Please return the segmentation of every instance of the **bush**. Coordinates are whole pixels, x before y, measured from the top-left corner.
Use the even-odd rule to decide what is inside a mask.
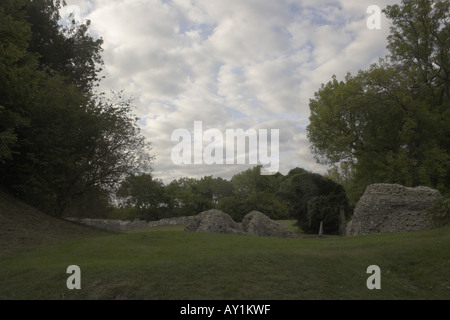
[[[287,177],[281,186],[279,194],[282,199],[286,202],[289,215],[297,220],[297,225],[305,232],[317,233],[319,231],[320,221],[324,222],[325,232],[330,233],[337,233],[339,228],[339,209],[340,205],[344,205],[347,213],[348,202],[345,190],[341,185],[329,179],[317,174],[307,172],[297,173]]]
[[[226,213],[232,217],[234,221],[241,221],[245,214],[245,210],[246,209],[242,210],[242,206],[239,200],[234,196],[229,196],[231,197],[225,197],[219,200],[217,206],[216,204],[216,209],[220,210]]]
[[[323,232],[329,234],[337,234],[339,230],[339,202],[336,202],[332,197],[326,196],[319,196],[311,199],[308,203],[307,217],[307,221],[304,227],[304,231],[310,233],[319,233],[320,223],[323,222]]]
[[[438,200],[429,210],[429,215],[430,223],[431,223],[433,227],[441,227],[445,226],[450,225],[450,195],[446,195]]]

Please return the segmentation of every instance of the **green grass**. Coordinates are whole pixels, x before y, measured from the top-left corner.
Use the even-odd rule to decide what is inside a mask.
[[[83,238],[94,237],[107,233],[103,231],[78,225],[73,223],[47,215],[26,204],[4,191],[0,187],[0,260],[3,255],[16,252],[33,249],[63,241]]]
[[[322,239],[284,239],[204,233],[183,232],[183,227],[162,227],[141,231],[109,234],[104,232],[82,238],[48,245],[30,250],[6,254],[0,257],[0,299],[232,299],[273,299],[277,300],[300,299],[450,299],[450,227],[420,232],[375,235],[356,237],[326,237]],[[81,268],[81,290],[68,290],[66,286],[66,268],[73,263]],[[381,268],[381,290],[368,290],[366,286],[366,268],[374,264]]]
[[[281,221],[299,235],[300,239],[284,239],[204,233],[183,232],[183,227],[163,227],[134,232],[114,233],[81,226],[48,216],[0,190],[0,299],[224,299],[228,300],[251,299],[295,300],[306,299],[450,299],[450,227],[420,232],[375,235],[355,237],[326,236],[321,239],[305,239],[291,221]],[[69,290],[66,286],[68,265],[78,265],[81,269],[81,290]],[[381,290],[367,290],[367,267],[374,264],[381,268]]]

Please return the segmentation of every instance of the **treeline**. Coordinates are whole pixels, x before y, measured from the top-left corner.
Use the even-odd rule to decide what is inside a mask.
[[[218,209],[227,213],[236,221],[241,221],[246,214],[254,210],[260,211],[273,219],[295,219],[304,232],[318,232],[320,221],[324,222],[324,231],[328,233],[337,233],[339,226],[339,210],[342,205],[350,214],[345,190],[342,186],[318,174],[309,172],[300,168],[292,169],[288,174],[260,175],[261,166],[257,166],[235,175],[229,180],[207,176],[199,179],[189,178],[181,178],[164,185],[162,181],[155,179],[149,174],[131,176],[122,183],[117,193],[117,205],[106,210],[102,208],[96,212],[80,210],[70,214],[82,216],[89,212],[90,217],[97,217],[127,220],[139,219],[148,220],[157,220],[163,218],[195,215],[203,211],[211,209]],[[94,206],[87,204],[90,208]]]
[[[117,93],[108,97],[98,91],[103,63],[101,56],[102,48],[102,38],[95,39],[88,33],[90,22],[78,23],[73,18],[62,22],[59,13],[62,3],[56,0],[1,0],[0,5],[0,184],[21,198],[47,213],[59,216],[72,207],[80,207],[87,198],[96,199],[100,206],[128,175],[146,171],[150,162],[148,143],[140,133],[129,101]]]

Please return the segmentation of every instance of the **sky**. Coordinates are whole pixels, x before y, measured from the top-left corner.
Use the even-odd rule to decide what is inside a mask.
[[[278,148],[279,170],[283,175],[297,166],[324,175],[328,167],[318,165],[311,152],[306,129],[309,123],[309,102],[322,84],[329,82],[334,74],[341,81],[349,71],[353,74],[370,66],[388,53],[386,48],[390,22],[382,14],[379,29],[369,29],[366,21],[374,17],[367,10],[369,6],[376,5],[382,9],[400,1],[374,0],[168,0],[66,0],[67,5],[61,12],[63,17],[72,12],[79,21],[91,20],[91,36],[103,38],[104,76],[100,89],[106,92],[123,90],[125,95],[134,99],[133,105],[143,134],[152,144],[151,154],[155,157],[152,174],[167,183],[178,178],[212,176],[226,179],[253,166],[247,160],[245,164],[208,164],[204,163],[180,164],[173,162],[172,150],[183,140],[171,139],[174,132],[184,129],[191,133],[193,146],[196,139],[202,141],[202,135],[194,136],[194,123],[201,120],[203,132],[213,129],[225,137],[227,130],[254,129],[260,138],[260,129],[279,131]],[[275,147],[275,141],[268,135],[268,144]],[[211,144],[203,140],[203,149]],[[223,143],[216,135],[216,145]]]

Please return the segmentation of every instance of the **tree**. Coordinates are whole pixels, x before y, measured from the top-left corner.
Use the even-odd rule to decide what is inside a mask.
[[[293,170],[290,173],[281,185],[279,194],[282,199],[287,202],[290,215],[297,220],[297,225],[305,232],[317,232],[321,221],[327,222],[326,232],[337,232],[339,225],[339,208],[342,204],[347,209],[348,203],[346,193],[343,187],[335,182],[318,174],[308,172],[299,170]]]
[[[275,219],[287,218],[287,208],[280,200],[277,195],[283,176],[279,173],[275,175],[261,175],[260,169],[263,167],[259,165],[233,176],[231,180],[233,187],[233,196],[234,200],[229,199],[224,202],[219,203],[219,208],[228,209],[230,215],[236,220],[241,220],[245,215],[254,210],[260,211],[269,217]]]
[[[315,180],[322,178],[317,174],[312,174],[307,172],[305,173],[299,173],[288,176],[280,187],[280,197],[288,204],[289,214],[291,217],[296,219],[299,225],[305,224],[307,212],[307,205],[308,201],[319,194],[318,185]]]
[[[349,207],[354,208],[357,202],[364,191],[363,189],[358,189],[358,185],[354,183],[355,176],[355,172],[354,165],[348,162],[342,162],[337,165],[335,165],[328,169],[328,170],[324,177],[329,179],[341,185],[345,189],[349,202]]]
[[[242,205],[241,200],[234,196],[230,196],[220,199],[216,207],[216,209],[220,210],[230,215],[233,219],[233,220],[238,221],[242,220],[245,214],[243,210],[242,209]]]
[[[397,5],[388,6],[384,11],[393,23],[388,41],[388,46],[393,67],[403,78],[402,87],[406,89],[408,94],[403,105],[407,115],[406,123],[411,129],[405,135],[406,139],[405,148],[406,157],[416,160],[412,164],[412,185],[423,184],[446,191],[450,191],[450,130],[450,100],[450,2],[440,0],[422,0],[418,1],[404,0],[401,6]]]
[[[429,222],[435,227],[443,227],[449,225],[450,225],[450,195],[447,194],[439,199],[432,207],[428,209],[429,214],[428,219],[429,217]]]
[[[158,209],[163,205],[164,195],[164,186],[162,181],[153,178],[151,174],[144,174],[137,175],[132,175],[126,178],[121,184],[116,195],[123,199],[125,206],[136,208],[140,211],[142,217],[144,217],[148,220],[157,220],[162,217],[161,211]]]
[[[25,20],[25,16],[21,9],[24,1],[3,1],[0,5],[0,37],[1,41],[0,50],[0,164],[4,164],[6,160],[12,159],[18,139],[16,130],[26,125],[28,121],[23,117],[23,111],[32,96],[32,93],[36,90],[34,78],[37,68],[37,60],[35,56],[27,51],[29,39],[31,38],[31,32],[29,24]]]
[[[68,217],[91,218],[99,218],[108,219],[113,211],[117,210],[111,203],[110,194],[104,190],[94,187],[92,187],[78,197],[73,199],[70,199],[67,205],[67,209],[63,214]]]
[[[185,216],[194,215],[210,209],[216,208],[221,199],[228,197],[232,194],[232,188],[230,182],[221,178],[214,178],[211,176],[206,176],[199,179],[189,178],[180,178],[169,183],[166,188],[168,211],[175,216]]]
[[[113,192],[127,175],[149,170],[152,159],[148,154],[150,147],[140,132],[136,118],[132,113],[131,100],[123,98],[120,93],[108,99],[102,94],[96,95],[93,90],[99,79],[98,73],[101,68],[101,40],[95,40],[87,32],[88,24],[73,26],[69,30],[58,24],[59,18],[60,1],[40,0],[15,1],[5,0],[0,3],[0,31],[2,35],[0,49],[0,112],[2,116],[0,123],[0,162],[1,184],[11,189],[25,200],[46,212],[59,216],[82,195],[95,189],[101,195]]]
[[[333,197],[327,196],[317,196],[308,201],[307,208],[307,217],[306,222],[303,227],[303,231],[313,233],[318,233],[320,228],[320,224],[323,223],[323,232],[327,234],[337,234],[339,230],[339,207],[338,202]]]
[[[450,2],[442,0],[403,0],[401,5],[389,5],[384,11],[388,18],[392,20],[392,24],[388,38],[389,57],[394,67],[403,75],[408,75],[407,83],[409,91],[417,97],[432,104],[439,105],[449,98],[450,56]]]
[[[93,94],[93,90],[98,84],[100,80],[99,74],[103,66],[103,61],[101,56],[103,40],[100,38],[95,40],[88,32],[90,24],[89,20],[83,23],[78,23],[73,19],[66,21],[67,25],[62,25],[60,22],[61,18],[59,14],[60,9],[64,5],[64,1],[58,0],[35,0],[31,1],[26,1],[23,9],[26,14],[27,20],[31,27],[32,35],[29,44],[29,51],[38,53],[39,64],[41,69],[51,74],[57,72],[65,78],[67,84],[75,85],[85,96],[89,96]]]
[[[310,124],[307,129],[312,148],[318,162],[338,167],[343,163],[347,163],[354,175],[353,182],[356,186],[352,189],[362,191],[369,184],[377,182],[398,183],[408,186],[426,185],[443,191],[448,190],[450,183],[450,109],[448,90],[450,69],[449,64],[449,43],[450,33],[448,1],[430,0],[413,1],[407,0],[400,5],[388,6],[385,10],[386,15],[392,20],[391,34],[388,38],[390,55],[372,66],[366,71],[360,71],[354,76],[348,74],[343,82],[335,78],[321,87],[310,102],[311,115]]]

